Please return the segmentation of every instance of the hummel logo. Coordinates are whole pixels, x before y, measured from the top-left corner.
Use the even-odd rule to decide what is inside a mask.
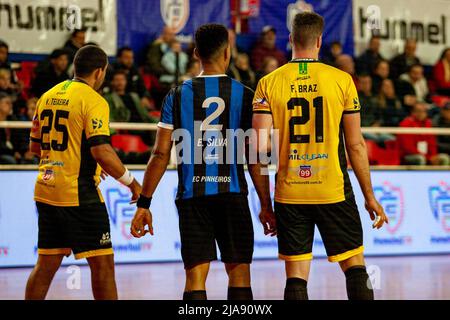
[[[94,130],[97,129],[103,128],[102,127],[103,123],[101,119],[97,119],[96,118],[92,119],[92,125]]]
[[[100,245],[105,245],[111,243],[111,241],[109,232],[102,234],[102,239],[100,239]]]

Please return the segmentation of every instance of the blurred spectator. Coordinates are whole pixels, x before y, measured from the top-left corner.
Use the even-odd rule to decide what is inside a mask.
[[[252,65],[253,69],[257,71],[261,71],[263,62],[265,57],[271,56],[277,59],[279,67],[286,63],[286,58],[284,53],[276,47],[276,31],[274,27],[270,26],[265,26],[262,31],[260,40],[253,49],[251,53],[251,57]]]
[[[355,84],[357,84],[357,80],[358,80],[355,74],[355,66],[353,58],[349,55],[345,54],[340,54],[342,55],[337,56],[335,62],[335,67],[351,75]]]
[[[439,154],[437,150],[437,140],[435,135],[413,134],[402,134],[397,137],[402,158],[405,164],[416,165],[424,165],[428,163],[435,165],[447,165],[450,163],[448,154]],[[428,117],[426,104],[422,103],[417,103],[413,108],[410,115],[400,123],[400,127],[427,128],[432,127],[432,122]]]
[[[257,73],[257,77],[256,84],[258,83],[261,78],[270,73],[274,71],[279,67],[278,62],[274,57],[269,56],[264,59],[262,67],[262,70]]]
[[[356,71],[358,74],[363,73],[367,73],[371,74],[375,68],[376,63],[380,60],[385,60],[380,53],[380,45],[381,45],[379,36],[373,35],[369,42],[369,46],[367,50],[361,55],[356,59]]]
[[[362,74],[358,76],[358,85],[357,85],[360,104],[362,106],[361,111],[361,127],[379,127],[381,124],[381,117],[380,113],[381,111],[377,99],[372,92],[372,80],[369,74]],[[380,133],[363,133],[363,137],[368,140],[372,140],[376,142],[382,146],[386,140],[394,140],[396,137],[390,134]]]
[[[372,90],[374,94],[378,94],[381,86],[382,81],[388,78],[389,76],[389,63],[385,60],[378,60],[375,64],[375,66],[373,70],[372,82]]]
[[[0,128],[0,164],[16,164],[16,160],[14,157],[14,148],[11,142],[11,133],[10,129]],[[0,92],[0,121],[5,121],[11,119],[12,109],[12,101],[10,97],[4,92]]]
[[[40,160],[29,151],[29,141],[30,129],[11,129],[11,141],[14,147],[14,156],[17,162],[21,164],[37,164]],[[36,98],[30,98],[26,103],[26,112],[24,115],[13,117],[12,120],[21,121],[32,121],[35,112],[38,99]]]
[[[434,67],[433,70],[434,85],[436,86],[436,92],[442,95],[450,96],[450,48],[445,48],[439,60]]]
[[[401,104],[400,100],[397,98],[393,82],[389,79],[382,80],[380,91],[377,98],[380,109],[380,113],[381,125],[387,127],[397,127],[399,124],[405,117],[407,115]]]
[[[363,74],[358,76],[358,95],[360,103],[362,107],[361,114],[361,127],[375,127],[380,125],[380,120],[379,109],[376,97],[372,94],[372,80],[369,74]]]
[[[114,122],[154,122],[152,118],[148,114],[147,110],[142,105],[139,96],[136,92],[128,91],[126,90],[127,86],[127,79],[128,79],[126,71],[119,69],[113,73],[111,81],[111,92],[105,94],[104,97],[107,101],[110,107],[110,120]]]
[[[434,127],[445,128],[450,128],[450,102],[449,102],[441,108],[440,113],[436,115],[433,119],[433,125]],[[437,145],[438,153],[443,153],[450,154],[450,135],[438,135],[437,138]]]
[[[198,76],[200,74],[201,70],[201,66],[199,61],[197,60],[191,59],[188,64],[186,73],[180,78],[180,83]]]
[[[133,92],[137,93],[142,100],[142,104],[147,107],[150,105],[150,95],[146,88],[143,80],[140,74],[138,68],[134,64],[134,52],[130,47],[122,47],[117,51],[116,62],[112,64],[112,71],[110,68],[108,78],[110,78],[114,71],[123,70],[127,75],[127,92]]]
[[[337,65],[335,63],[337,58],[338,57],[342,55],[342,44],[338,41],[333,41],[330,45],[328,50],[325,54],[323,58],[323,62],[330,65],[335,66]]]
[[[161,62],[162,65],[167,72],[165,73],[159,78],[160,82],[172,87],[173,86],[178,84],[181,76],[186,73],[186,69],[189,59],[188,55],[182,51],[181,43],[175,39],[170,43],[170,48],[163,56]]]
[[[12,84],[11,81],[11,71],[8,69],[0,68],[0,92],[3,92],[7,94],[12,98],[13,102],[15,101],[19,93],[18,91],[18,87]]]
[[[228,36],[230,46],[231,56],[231,62],[236,58],[239,51],[236,44],[236,34],[234,30],[232,29],[228,29],[228,33],[229,37]]]
[[[401,75],[407,72],[412,65],[421,65],[420,59],[416,55],[417,41],[414,39],[406,39],[404,46],[404,52],[394,57],[390,62],[390,77],[393,79],[397,79]]]
[[[9,71],[9,78],[8,80],[9,86],[15,93],[20,94],[23,88],[23,83],[19,81],[18,80],[15,71],[13,70],[9,61],[9,48],[7,43],[1,40],[0,41],[0,70],[4,69]]]
[[[418,102],[426,102],[429,91],[427,81],[424,75],[424,70],[422,65],[418,64],[414,64],[408,67],[408,72],[401,75],[399,80],[406,82],[410,87],[406,93],[412,94],[416,96]]]
[[[66,51],[62,49],[56,49],[51,53],[50,58],[50,64],[46,67],[38,71],[33,82],[31,90],[36,97],[40,97],[44,93],[50,89],[57,84],[66,80],[70,78],[67,73],[68,61],[68,55]]]
[[[249,58],[247,54],[243,53],[238,53],[235,61],[233,66],[230,66],[229,70],[227,71],[229,76],[239,81],[249,88],[255,89],[256,85],[256,79],[255,74],[250,67]]]
[[[149,69],[150,73],[154,74],[158,78],[167,72],[162,64],[162,58],[165,53],[170,49],[169,46],[171,42],[175,39],[175,33],[174,29],[167,26],[165,26],[159,38],[154,41],[150,46],[147,55],[147,62]]]
[[[78,29],[73,31],[69,40],[68,39],[64,45],[64,48],[68,54],[69,64],[72,64],[73,60],[74,57],[79,48],[80,48],[86,44],[86,29]]]
[[[9,51],[9,47],[7,43],[1,40],[0,41],[0,68],[9,69],[11,69],[11,66],[8,60]]]

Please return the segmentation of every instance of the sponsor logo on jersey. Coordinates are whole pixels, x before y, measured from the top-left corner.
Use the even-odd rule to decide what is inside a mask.
[[[190,5],[189,0],[160,0],[160,4],[161,16],[165,24],[170,27],[174,29],[176,33],[180,32],[185,26],[189,18],[190,12]]]
[[[304,154],[300,154],[299,155],[298,150],[294,149],[295,150],[291,150],[291,152],[289,156],[289,160],[295,160],[304,161],[308,162],[321,159],[328,159],[328,153],[314,153],[310,154],[306,153]]]
[[[310,178],[312,175],[311,166],[309,165],[301,165],[299,168],[298,175],[299,177],[304,178]]]
[[[45,181],[49,181],[53,179],[54,177],[54,171],[50,169],[46,169],[43,174],[42,176],[42,180]]]
[[[93,119],[92,120],[92,126],[94,130],[101,129],[103,125],[103,121],[100,119],[95,118]]]

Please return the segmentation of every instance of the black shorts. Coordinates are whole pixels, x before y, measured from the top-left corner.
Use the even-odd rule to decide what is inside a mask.
[[[113,254],[110,232],[109,217],[104,203],[92,204],[75,207],[62,207],[54,206],[39,202],[36,203],[39,215],[38,222],[39,226],[38,243],[38,253],[42,255],[52,255],[63,254],[68,256],[73,252],[76,259],[89,258],[89,257]]]
[[[342,261],[363,252],[363,231],[357,206],[354,197],[341,202],[332,204],[287,204],[275,202],[275,211],[277,223],[279,255],[280,259],[288,261],[295,261],[308,260],[312,259],[312,250],[314,238],[314,230],[316,224],[321,235],[329,261],[334,262]]]
[[[176,200],[179,216],[179,224],[181,239],[181,252],[183,261],[186,268],[192,267],[199,263],[217,260],[216,245],[216,241],[221,253],[221,260],[225,263],[251,263],[253,254],[254,236],[250,209],[249,209],[247,197],[241,194],[234,194],[229,193],[224,194]]]

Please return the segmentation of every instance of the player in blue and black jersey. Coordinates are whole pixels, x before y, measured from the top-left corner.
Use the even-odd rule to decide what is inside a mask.
[[[247,300],[252,299],[250,280],[250,264],[252,260],[254,238],[252,222],[247,197],[247,186],[244,173],[243,162],[247,140],[243,139],[242,132],[252,127],[252,99],[254,94],[252,90],[225,75],[230,59],[230,48],[227,29],[223,25],[207,24],[197,30],[195,36],[196,47],[195,53],[201,62],[203,71],[199,76],[185,82],[169,92],[164,101],[155,146],[145,174],[142,193],[138,201],[138,208],[132,223],[131,232],[136,237],[142,237],[148,232],[153,234],[151,215],[149,209],[151,198],[169,162],[172,140],[180,140],[177,147],[179,157],[178,168],[179,183],[176,203],[180,219],[181,251],[186,271],[186,285],[183,298],[187,300],[199,300],[206,299],[205,283],[211,261],[217,259],[216,241],[229,278],[228,299],[233,300]],[[261,175],[260,167],[248,164],[248,169],[259,195],[269,195],[269,177]],[[266,212],[272,212],[271,196],[260,197],[262,216],[269,216]],[[274,234],[275,230],[266,228],[265,232]]]

